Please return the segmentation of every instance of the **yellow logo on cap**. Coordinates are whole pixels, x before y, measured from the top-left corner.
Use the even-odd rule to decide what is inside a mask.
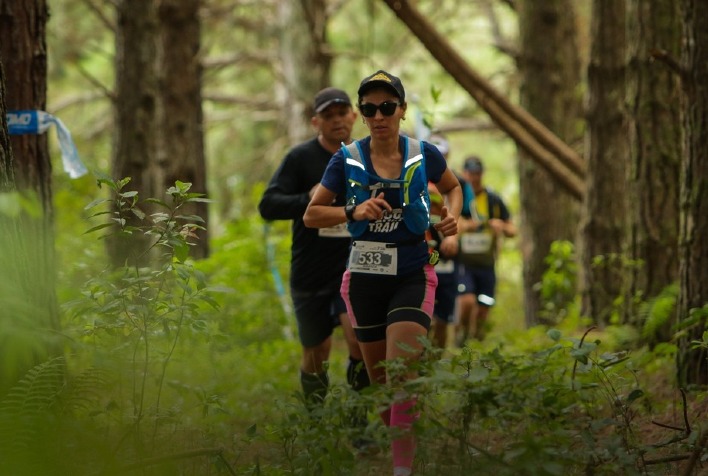
[[[382,80],[391,83],[392,81],[388,76],[383,73],[379,73],[369,79],[369,83],[371,81]]]

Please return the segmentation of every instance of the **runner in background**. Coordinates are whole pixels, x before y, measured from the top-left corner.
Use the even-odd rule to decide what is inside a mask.
[[[353,126],[357,116],[349,97],[344,91],[334,88],[325,88],[314,97],[312,124],[318,135],[292,148],[287,154],[272,178],[259,204],[259,212],[265,220],[292,220],[292,237],[290,286],[299,336],[303,351],[300,367],[300,381],[307,403],[322,402],[328,389],[329,379],[324,363],[329,360],[332,342],[331,336],[335,327],[341,324],[349,354],[347,381],[357,391],[369,385],[368,376],[363,364],[362,355],[355,337],[339,290],[349,251],[350,236],[344,225],[317,230],[305,227],[302,217],[333,153],[338,150],[342,142],[349,143]],[[332,205],[343,206],[345,198],[341,195],[334,198]]]
[[[487,329],[487,320],[490,309],[495,303],[496,278],[495,265],[498,254],[500,237],[514,237],[517,232],[507,207],[501,197],[483,185],[484,168],[481,160],[475,156],[469,156],[464,163],[464,177],[474,191],[474,198],[467,208],[470,214],[464,212],[460,222],[460,245],[459,258],[461,264],[459,278],[460,294],[458,301],[459,322],[456,331],[456,343],[458,347],[463,347],[470,336],[479,340],[484,340]]]
[[[435,295],[435,303],[429,338],[434,346],[441,349],[445,349],[447,345],[448,326],[454,322],[456,300],[458,291],[458,238],[454,236],[446,237],[433,227],[439,221],[442,208],[444,204],[443,197],[433,183],[429,182],[428,190],[430,195],[431,207],[430,211],[431,219],[431,226],[426,235],[430,250],[439,252],[439,260],[435,267],[435,271],[438,278],[438,284]],[[430,135],[429,142],[435,146],[448,162],[450,147],[447,139],[441,132]],[[466,184],[463,178],[456,175],[463,191]]]

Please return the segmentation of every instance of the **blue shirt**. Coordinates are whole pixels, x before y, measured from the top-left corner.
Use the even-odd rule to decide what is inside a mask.
[[[403,221],[401,210],[400,189],[383,189],[385,199],[392,208],[392,212],[385,211],[381,219],[374,221],[370,221],[367,230],[356,240],[400,244],[397,249],[398,257],[397,275],[403,275],[419,269],[429,261],[429,252],[423,236],[414,234],[408,230]],[[332,156],[322,178],[321,183],[324,187],[338,195],[346,193],[347,181],[344,156],[341,149]],[[439,182],[447,166],[446,161],[437,148],[423,141],[423,151],[425,159],[425,169],[428,180],[435,183]],[[360,141],[361,148],[367,171],[371,174],[370,185],[378,183],[375,169],[370,158],[370,137],[366,137]],[[399,139],[399,148],[403,150],[403,135]]]

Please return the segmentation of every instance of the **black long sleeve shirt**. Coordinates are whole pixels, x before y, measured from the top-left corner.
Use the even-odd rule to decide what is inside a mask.
[[[265,220],[293,220],[292,233],[290,286],[293,291],[306,292],[339,289],[349,251],[350,238],[333,238],[320,236],[320,229],[306,228],[302,219],[310,199],[309,192],[313,186],[319,182],[332,154],[323,147],[316,137],[296,146],[289,151],[274,174],[259,204],[259,212]],[[337,196],[334,206],[343,206],[345,202],[344,196]]]

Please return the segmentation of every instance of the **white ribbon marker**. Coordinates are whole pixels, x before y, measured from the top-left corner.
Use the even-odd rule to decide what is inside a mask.
[[[79,157],[76,147],[72,139],[71,134],[61,120],[44,111],[34,110],[19,110],[6,112],[9,134],[13,135],[36,134],[43,134],[52,124],[56,126],[57,136],[61,150],[63,167],[65,171],[72,179],[80,177],[87,173],[87,169]]]

